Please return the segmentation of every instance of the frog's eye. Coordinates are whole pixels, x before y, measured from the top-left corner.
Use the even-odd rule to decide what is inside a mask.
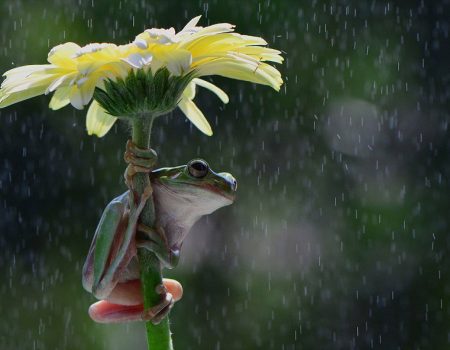
[[[187,166],[189,174],[194,177],[197,178],[202,178],[204,177],[208,174],[209,168],[208,164],[205,161],[201,160],[193,160],[189,162]]]

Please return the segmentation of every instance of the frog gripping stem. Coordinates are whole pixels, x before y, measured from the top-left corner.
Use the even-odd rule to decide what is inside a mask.
[[[133,186],[133,179],[136,174],[139,173],[149,174],[156,163],[157,155],[153,149],[143,149],[138,147],[129,139],[126,145],[126,150],[124,155],[124,159],[128,164],[127,168],[124,175],[125,182],[130,190],[130,200],[134,203],[141,202],[148,199],[152,193],[151,185],[147,185],[140,199]],[[164,252],[159,251],[162,249],[155,249],[154,252],[165,267],[167,264],[167,259],[162,259],[163,256],[170,256],[170,251],[164,231],[160,229],[155,229],[142,223],[138,223],[136,235],[144,239],[140,241],[137,238],[137,246],[141,247],[158,246],[154,243],[164,243],[159,245],[166,248]],[[148,232],[153,232],[154,236],[149,236]]]
[[[130,191],[134,191],[133,180],[134,176],[138,173],[145,173],[149,174],[152,170],[157,161],[157,156],[156,152],[152,149],[143,149],[138,147],[130,140],[128,140],[126,146],[126,150],[124,154],[124,159],[128,164],[127,168],[124,175],[126,184]]]
[[[156,293],[160,295],[162,299],[160,303],[142,312],[141,316],[142,320],[146,321],[150,321],[156,325],[160,323],[165,316],[169,313],[175,302],[172,294],[167,291],[166,287],[162,283],[155,288]]]

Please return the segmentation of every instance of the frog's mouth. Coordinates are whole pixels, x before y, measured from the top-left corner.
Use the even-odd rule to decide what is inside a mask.
[[[184,193],[186,194],[190,192],[188,189],[194,187],[200,190],[226,200],[228,202],[230,202],[225,205],[231,204],[235,199],[235,190],[236,186],[227,182],[228,186],[227,186],[222,183],[206,183],[198,184],[190,182],[179,182],[178,186],[174,187],[169,186],[160,180],[156,180],[154,184],[157,184],[163,188],[168,192],[178,197],[184,197]],[[180,189],[180,185],[185,185],[184,189]]]
[[[206,183],[208,184],[198,185],[193,185],[195,186],[217,194],[231,201],[232,202],[234,202],[236,195],[236,191],[231,185],[229,189],[222,189],[223,185],[219,187],[213,184]]]

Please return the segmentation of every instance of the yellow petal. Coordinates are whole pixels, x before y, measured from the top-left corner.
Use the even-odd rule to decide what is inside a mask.
[[[211,128],[208,122],[201,111],[197,107],[191,100],[183,99],[179,102],[178,106],[190,121],[201,131],[208,136],[211,136],[213,133]]]
[[[215,85],[209,82],[202,79],[196,78],[192,80],[196,85],[200,86],[209,90],[215,94],[216,94],[219,99],[226,105],[229,101],[228,95],[221,89]]]
[[[76,54],[81,48],[80,46],[72,42],[68,42],[57,46],[51,49],[49,53],[47,58],[48,62],[61,67],[76,69],[76,63],[73,58]]]
[[[245,36],[240,35],[236,33],[223,33],[211,36],[203,36],[193,40],[182,43],[180,47],[187,49],[192,52],[193,58],[202,55],[214,54],[218,52],[226,53],[231,52],[239,52],[246,47],[256,45],[265,45],[267,44],[262,38]],[[260,49],[265,49],[264,47],[258,46],[254,46]]]
[[[155,59],[163,63],[167,68],[172,75],[178,76],[188,71],[192,62],[192,57],[191,53],[187,50],[182,49],[178,49],[172,46],[162,46],[155,47],[153,53]]]
[[[192,100],[194,99],[196,92],[195,84],[192,80],[187,86],[184,91],[183,90],[182,97],[183,99]]]
[[[218,59],[199,65],[196,69],[198,76],[211,75],[218,75],[230,78],[247,81],[270,86],[276,90],[279,91],[282,80],[279,72],[274,68],[264,63],[259,63],[241,61],[231,58],[225,58],[223,59]]]
[[[284,60],[282,56],[280,51],[268,48],[262,47],[252,46],[248,46],[250,47],[246,47],[239,49],[239,53],[245,54],[251,56],[255,58],[259,61],[269,61],[281,64]]]
[[[269,44],[263,38],[254,36],[238,34],[236,32],[236,36],[239,36],[239,38],[246,42],[246,45],[264,45],[262,46]]]
[[[103,137],[111,128],[117,119],[117,118],[106,113],[106,111],[94,100],[89,107],[86,119],[86,125],[87,131],[89,135],[95,135],[99,137]]]
[[[64,107],[65,106],[70,103],[70,99],[69,96],[71,89],[71,87],[62,87],[58,89],[57,89],[52,98],[50,102],[49,107],[53,110],[57,110]]]
[[[46,86],[39,86],[35,87],[32,87],[22,91],[10,94],[6,93],[1,95],[0,100],[0,108],[3,108],[18,102],[20,102],[24,100],[44,94],[45,90],[46,90]]]
[[[67,57],[71,57],[75,55],[81,48],[78,44],[71,42],[66,42],[68,43],[61,44],[56,46],[51,49],[48,55],[49,57],[53,57],[56,55],[64,56]]]

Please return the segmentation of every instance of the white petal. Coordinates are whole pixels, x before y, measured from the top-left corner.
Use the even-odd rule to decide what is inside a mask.
[[[190,121],[201,131],[205,134],[209,136],[213,134],[212,130],[208,122],[201,111],[197,107],[191,100],[182,99],[178,105],[179,107]]]
[[[121,60],[127,63],[131,66],[135,68],[139,69],[147,65],[152,61],[153,57],[151,54],[147,54],[143,55],[136,53],[130,55],[126,58],[122,58]]]
[[[108,43],[91,43],[84,46],[75,52],[74,57],[79,57],[88,54],[94,53],[102,50],[109,47],[115,47],[116,45]]]
[[[75,107],[77,109],[82,110],[84,107],[83,101],[80,89],[76,86],[72,86],[71,88],[70,95],[70,102],[74,108]]]
[[[90,106],[87,114],[86,121],[86,125],[87,131],[89,135],[95,135],[99,137],[103,137],[111,128],[117,119],[117,118],[106,113],[106,111],[94,100]]]
[[[76,83],[78,87],[80,87],[87,81],[88,81],[89,78],[87,77],[83,77],[83,78],[76,80]]]
[[[77,75],[77,73],[74,73],[70,74],[64,75],[52,82],[47,89],[45,94],[47,94],[54,91],[67,81],[73,78]]]
[[[192,56],[190,52],[186,50],[175,50],[172,52],[166,52],[167,62],[167,68],[172,75],[179,76],[185,72],[189,69],[192,62]]]
[[[82,110],[85,105],[89,104],[93,96],[95,90],[96,84],[96,79],[89,79],[88,81],[84,82],[84,84],[80,86],[74,84],[71,88],[70,95],[70,101],[73,106],[78,109]]]
[[[189,39],[189,41],[192,40],[200,38],[198,37],[206,36],[210,36],[222,33],[225,33],[234,31],[234,25],[227,23],[218,23],[201,29],[197,32],[192,35]]]
[[[42,75],[38,76],[33,76],[26,79],[22,79],[17,81],[10,81],[6,84],[3,83],[0,98],[0,108],[6,107],[10,105],[39,95],[44,94],[48,86],[53,80],[55,77],[55,75]]]
[[[196,17],[195,17],[188,22],[182,30],[183,31],[190,29],[196,26],[201,18],[202,16],[200,15]]]
[[[175,29],[173,28],[166,29],[160,28],[150,28],[152,29],[147,29],[143,32],[148,35],[148,40],[152,43],[157,43],[165,45],[166,44],[171,44],[177,42],[177,37],[175,34]]]
[[[27,78],[19,80],[10,81],[2,87],[6,93],[10,94],[19,92],[38,86],[43,86],[47,87],[56,77],[56,75],[43,75],[31,76]]]
[[[148,48],[148,46],[147,42],[143,39],[139,38],[141,39],[136,39],[133,43],[138,47],[143,50]]]
[[[202,79],[195,78],[193,81],[196,85],[200,86],[209,90],[215,94],[216,94],[219,99],[225,104],[229,103],[229,98],[227,94],[221,89],[215,85],[209,82]]]
[[[17,67],[7,71],[2,75],[8,78],[21,79],[25,78],[34,73],[39,72],[44,72],[48,69],[51,68],[55,68],[55,66],[46,64],[44,65],[30,65]]]

